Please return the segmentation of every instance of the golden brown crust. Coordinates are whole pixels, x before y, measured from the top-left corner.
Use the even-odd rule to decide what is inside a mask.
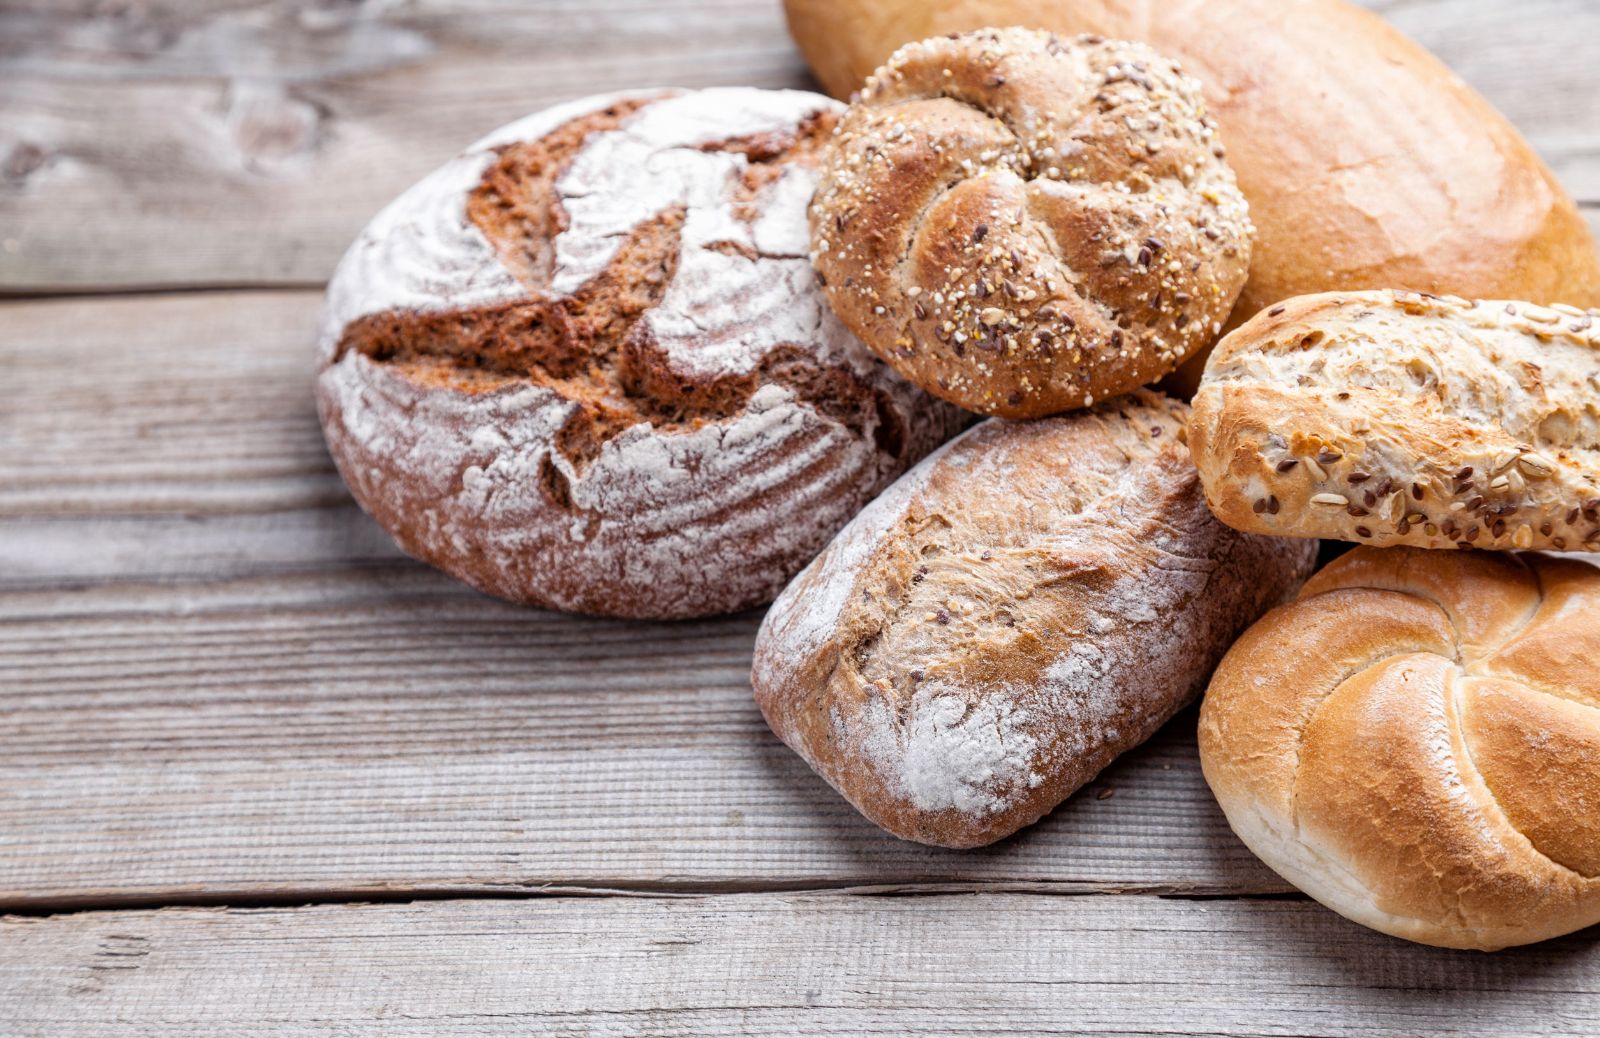
[[[1291,296],[1334,290],[1401,288],[1481,298],[1523,299],[1588,307],[1600,305],[1600,264],[1587,224],[1555,178],[1508,121],[1436,59],[1372,14],[1342,0],[1212,0],[1184,3],[1152,0],[785,0],[792,33],[826,88],[845,97],[897,48],[910,41],[998,24],[1143,41],[1178,60],[1203,84],[1257,229],[1250,278],[1236,308],[1235,324]],[[1185,392],[1198,384],[1203,352],[1181,371]]]
[[[1190,445],[1211,505],[1223,522],[1250,532],[1432,548],[1600,550],[1600,314],[1507,302],[1476,302],[1393,291],[1300,297],[1275,306],[1229,335],[1212,354],[1190,418]]]
[[[1362,548],[1341,557],[1304,586],[1297,601],[1269,613],[1240,639],[1217,670],[1202,706],[1199,735],[1203,771],[1236,832],[1268,865],[1337,912],[1386,933],[1440,946],[1491,949],[1554,937],[1600,921],[1600,830],[1592,805],[1600,790],[1600,623],[1600,571],[1585,563],[1536,556]],[[1551,666],[1558,656],[1585,663]]]
[[[905,839],[956,848],[988,844],[1038,819],[1127,749],[1141,742],[1195,694],[1239,629],[1295,589],[1315,558],[1311,543],[1238,535],[1208,514],[1182,443],[1183,405],[1142,391],[1069,416],[1026,423],[987,421],[946,446],[870,504],[776,601],[758,635],[752,679],[758,704],[775,732],[872,821]]]
[[[1011,29],[990,30],[908,44],[871,78],[832,136],[811,215],[813,259],[840,318],[890,365],[930,392],[982,414],[1035,418],[1092,403],[1154,381],[1217,336],[1245,279],[1250,255],[1248,216],[1195,82],[1145,45]]]

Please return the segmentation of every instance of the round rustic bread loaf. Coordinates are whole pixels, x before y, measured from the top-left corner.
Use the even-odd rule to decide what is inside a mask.
[[[341,262],[328,291],[317,393],[328,445],[352,493],[406,551],[496,596],[565,610],[643,618],[676,618],[730,611],[767,601],[880,487],[959,428],[963,417],[896,378],[831,315],[806,258],[805,208],[815,186],[815,152],[832,128],[838,105],[805,92],[726,89],[592,98],[542,112],[497,131],[416,185],[374,219]]]
[[[1600,550],[1600,313],[1514,302],[1474,302],[1402,292],[1363,292],[1300,297],[1273,307],[1230,334],[1211,356],[1189,420],[1190,445],[1212,508],[1225,523],[1251,532],[1433,548]]]
[[[1089,33],[1143,42],[1174,58],[1202,83],[1256,227],[1249,280],[1236,307],[1235,324],[1291,296],[1334,290],[1402,288],[1466,296],[1600,307],[1600,264],[1588,226],[1569,196],[1512,125],[1443,64],[1375,15],[1343,0],[1218,0],[1177,4],[1162,0],[784,0],[794,37],[827,90],[846,97],[902,44],[938,35],[1009,24],[1070,34]],[[1204,350],[1181,370],[1185,392],[1198,383]]]
[[[1184,405],[1147,391],[1068,416],[1025,423],[985,421],[924,461],[865,509],[777,599],[758,634],[752,678],[756,699],[773,730],[866,817],[901,838],[952,848],[991,843],[1037,820],[1126,750],[1142,742],[1198,692],[1237,633],[1300,585],[1316,557],[1311,542],[1239,535],[1210,516],[1183,443]]]
[[[1492,949],[1558,936],[1600,922],[1600,610],[1600,570],[1582,562],[1524,555],[1360,548],[1335,561],[1305,585],[1297,601],[1268,614],[1231,649],[1211,683],[1200,715],[1199,743],[1205,775],[1240,839],[1285,879],[1347,918],[1398,937],[1446,947]]]
[[[1218,335],[1245,281],[1250,255],[1248,214],[1195,83],[1147,46],[1084,36],[1074,40],[1021,29],[991,29],[907,45],[874,74],[841,120],[824,155],[823,172],[811,210],[812,256],[836,313],[880,356],[923,389],[976,412],[1015,418],[1041,416],[1091,404],[1154,381]]]

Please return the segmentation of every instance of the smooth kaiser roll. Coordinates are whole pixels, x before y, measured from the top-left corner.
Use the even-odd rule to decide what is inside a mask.
[[[1236,834],[1269,866],[1314,898],[1354,921],[1399,937],[1440,946],[1489,950],[1568,934],[1600,920],[1600,571],[1585,562],[1530,555],[1360,548],[1338,559],[1306,584],[1297,600],[1266,615],[1230,651],[1210,684],[1200,716],[1199,745],[1204,773]]]
[[[317,396],[328,446],[354,496],[406,551],[497,597],[573,611],[643,618],[678,618],[735,610],[767,601],[880,488],[962,426],[965,416],[895,377],[832,315],[807,258],[806,207],[816,183],[816,153],[842,107],[815,93],[737,89],[598,96],[547,110],[498,130],[420,182],[377,216],[354,244],[331,280],[321,340]]]
[[[752,679],[756,700],[774,731],[871,821],[905,839],[955,848],[991,843],[1038,819],[1125,751],[1146,739],[1200,690],[1232,639],[1267,608],[1290,595],[1309,571],[1316,551],[1310,542],[1240,535],[1215,520],[1206,508],[1182,442],[1184,406],[1143,390],[1065,417],[1022,423],[996,419],[977,426],[920,464],[865,509],[777,599],[758,634]]]
[[[1153,382],[1218,336],[1246,278],[1250,252],[1248,213],[1195,83],[1148,46],[1092,37],[1067,39],[1029,30],[997,29],[909,44],[877,71],[843,117],[823,154],[822,171],[811,213],[812,257],[836,314],[892,367],[931,393],[980,413],[1016,418],[1037,417],[1091,404]]]
[[[1377,16],[1343,0],[1209,0],[1203,3],[1132,0],[785,0],[793,36],[828,90],[844,98],[899,47],[913,41],[992,26],[1015,26],[1144,42],[1175,59],[1202,84],[1257,230],[1249,279],[1236,309],[1236,323],[1291,296],[1334,290],[1405,288],[1477,298],[1521,299],[1586,307],[1600,305],[1600,265],[1587,224],[1556,179],[1509,122],[1444,65]],[[1191,389],[1201,364],[1193,359],[1185,367]]]
[[[1223,522],[1250,532],[1432,548],[1600,550],[1600,313],[1511,302],[1472,302],[1397,291],[1305,296],[1277,305],[1230,334],[1212,354],[1189,421],[1189,442],[1211,506]]]

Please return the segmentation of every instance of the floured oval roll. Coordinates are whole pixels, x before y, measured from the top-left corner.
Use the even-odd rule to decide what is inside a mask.
[[[839,106],[807,92],[725,89],[597,97],[550,109],[496,131],[408,191],[373,220],[342,261],[329,288],[316,393],[330,450],[353,494],[407,552],[499,597],[578,612],[649,618],[686,617],[735,610],[768,600],[880,487],[959,428],[962,417],[894,377],[831,315],[807,259],[806,206],[816,182],[814,150],[831,129]]]
[[[1600,571],[1584,562],[1531,555],[1360,548],[1341,557],[1306,584],[1297,600],[1267,615],[1234,645],[1210,684],[1201,713],[1199,743],[1204,773],[1236,834],[1274,870],[1320,902],[1354,921],[1392,935],[1433,945],[1488,950],[1555,937],[1600,922],[1600,637]]]
[[[1184,406],[1143,390],[1071,416],[1026,423],[986,421],[924,461],[865,509],[777,599],[758,634],[752,680],[756,699],[773,730],[868,818],[901,838],[954,848],[991,843],[1038,819],[1126,750],[1143,741],[1199,691],[1235,635],[1269,607],[1293,593],[1313,565],[1315,548],[1307,542],[1239,535],[1209,513],[1182,441]]]

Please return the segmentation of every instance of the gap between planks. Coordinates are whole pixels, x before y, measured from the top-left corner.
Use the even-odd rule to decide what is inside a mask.
[[[212,908],[0,918],[0,999],[14,1034],[106,1035],[391,1036],[814,1034],[996,1035],[1000,1034],[1400,1036],[1529,1034],[1591,1036],[1600,1005],[1600,946],[1587,933],[1490,956],[1420,947],[1366,931],[1309,902],[1290,900],[1199,902],[1141,898],[1043,898],[1011,894],[870,898],[772,894],[689,898],[563,898],[246,909]]]

